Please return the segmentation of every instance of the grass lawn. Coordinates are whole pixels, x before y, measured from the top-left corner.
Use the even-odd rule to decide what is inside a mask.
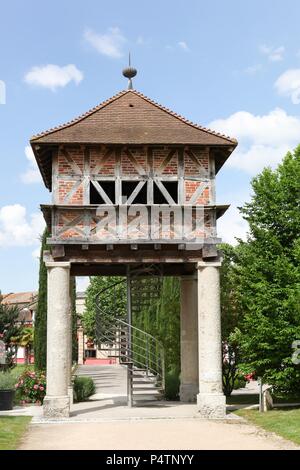
[[[275,409],[261,414],[258,410],[250,410],[242,409],[235,412],[235,413],[244,418],[268,431],[275,433],[300,445],[300,409],[293,408],[291,409]]]
[[[18,445],[21,438],[26,430],[28,425],[31,420],[31,417],[24,416],[14,417],[11,416],[9,417],[0,416],[0,450],[12,450],[16,449]]]

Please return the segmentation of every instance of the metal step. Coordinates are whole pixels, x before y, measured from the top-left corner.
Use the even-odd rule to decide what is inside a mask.
[[[134,393],[141,391],[153,391],[157,392],[155,391],[161,392],[161,389],[154,387],[135,387],[134,385],[133,390]]]
[[[155,380],[133,380],[133,384],[135,385],[144,384],[151,384],[153,385],[157,383],[157,381]]]
[[[156,401],[162,399],[162,398],[161,394],[157,395],[145,395],[147,394],[141,395],[134,395],[133,393],[133,400],[134,404],[136,402],[146,403],[147,402]]]
[[[148,393],[142,390],[139,392],[137,392],[133,391],[132,396],[135,398],[147,398],[147,397],[161,398],[162,394],[159,392],[151,391]]]

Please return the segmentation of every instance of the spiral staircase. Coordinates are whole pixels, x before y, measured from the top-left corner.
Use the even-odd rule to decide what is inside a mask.
[[[99,348],[105,351],[108,358],[112,358],[119,364],[127,368],[127,398],[129,406],[162,399],[164,395],[165,385],[165,363],[163,346],[155,337],[134,325],[139,315],[155,301],[159,298],[162,278],[154,265],[147,268],[136,269],[127,273],[127,278],[119,280],[100,291],[96,297],[96,341]]]

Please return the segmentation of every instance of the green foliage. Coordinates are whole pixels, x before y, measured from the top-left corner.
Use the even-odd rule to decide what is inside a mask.
[[[238,280],[235,274],[236,248],[228,244],[222,244],[218,247],[222,250],[223,260],[220,272],[221,294],[221,313],[222,335],[222,341],[228,341],[230,335],[239,324],[242,314],[237,298],[236,288]]]
[[[165,398],[168,400],[178,400],[179,398],[179,394],[180,380],[178,372],[178,369],[175,370],[167,371],[165,379]]]
[[[234,247],[227,244],[220,245],[223,255],[223,263],[220,271],[221,293],[221,305],[222,347],[223,391],[226,396],[230,396],[234,388],[240,372],[238,367],[240,350],[239,338],[236,333],[242,317],[242,311],[238,303],[236,291],[238,280],[234,271],[236,256],[236,252]]]
[[[240,329],[241,348],[245,371],[254,371],[259,375],[277,391],[292,393],[298,391],[300,386],[300,366],[293,364],[291,344],[295,340],[300,338],[300,271],[299,267],[300,255],[300,146],[292,153],[288,153],[276,170],[266,169],[252,181],[253,195],[251,201],[243,206],[240,210],[250,226],[250,234],[247,242],[241,242],[236,249],[235,271],[238,281],[236,285],[236,296],[240,308],[245,314]]]
[[[15,389],[15,385],[16,381],[15,376],[9,372],[0,372],[0,390],[8,390]]]
[[[133,319],[133,325],[149,333],[158,339],[164,347],[165,355],[166,387],[166,397],[174,399],[178,398],[179,388],[180,362],[180,288],[179,279],[174,277],[167,277],[163,279],[159,300],[153,303],[147,308],[138,313]],[[150,278],[147,282],[151,282]]]
[[[95,393],[95,386],[93,381],[92,378],[88,377],[84,377],[76,376],[74,380],[74,384],[73,388],[74,392],[74,400],[75,402],[79,402],[86,401],[89,397]]]
[[[46,228],[42,236],[41,245],[40,257],[39,280],[38,303],[35,321],[34,353],[35,361],[35,370],[46,370],[46,360],[47,338],[47,269],[43,260],[43,253],[48,247],[45,240],[49,237],[49,233]]]
[[[163,282],[160,299],[157,309],[156,323],[157,325],[157,334],[158,338],[162,343],[165,349],[166,365],[166,371],[172,371],[180,373],[180,283],[178,278],[172,277],[165,277]]]
[[[11,342],[15,344],[18,347],[23,347],[25,350],[25,364],[28,364],[30,355],[34,340],[34,328],[32,327],[22,327],[17,336],[15,336],[11,338]]]
[[[96,297],[99,292],[107,288],[109,293],[105,296],[102,296],[101,310],[106,314],[123,318],[126,313],[126,283],[124,282],[117,284],[113,291],[109,288],[120,281],[125,278],[117,277],[110,277],[99,276],[91,278],[90,284],[87,289],[86,294],[85,311],[82,317],[82,323],[86,335],[91,338],[95,338],[96,301]]]
[[[76,281],[75,277],[71,277],[70,280],[70,291],[71,299],[72,321],[72,362],[77,362],[78,356],[78,349],[77,332],[77,328],[78,318],[76,310]]]
[[[0,339],[5,343],[6,355],[6,363],[4,366],[0,366],[3,369],[8,369],[14,367],[14,361],[16,357],[17,350],[17,346],[13,343],[12,339],[19,334],[21,329],[23,326],[22,322],[19,321],[19,316],[20,312],[18,307],[14,306],[10,306],[6,304],[1,303],[2,297],[0,293]]]
[[[16,384],[16,397],[18,401],[22,404],[29,403],[37,403],[42,404],[46,393],[46,378],[44,374],[40,372],[36,372],[29,370],[25,370],[19,377]]]
[[[247,381],[244,375],[240,374],[238,374],[235,378],[233,386],[233,389],[235,390],[246,387]]]

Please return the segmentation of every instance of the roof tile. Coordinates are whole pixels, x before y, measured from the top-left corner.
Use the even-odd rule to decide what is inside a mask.
[[[176,113],[160,105],[136,90],[124,90],[78,117],[62,125],[36,135],[32,137],[31,143],[94,143],[139,144],[172,144],[237,145],[236,140],[196,124]],[[132,104],[136,111],[132,114],[128,108]]]

